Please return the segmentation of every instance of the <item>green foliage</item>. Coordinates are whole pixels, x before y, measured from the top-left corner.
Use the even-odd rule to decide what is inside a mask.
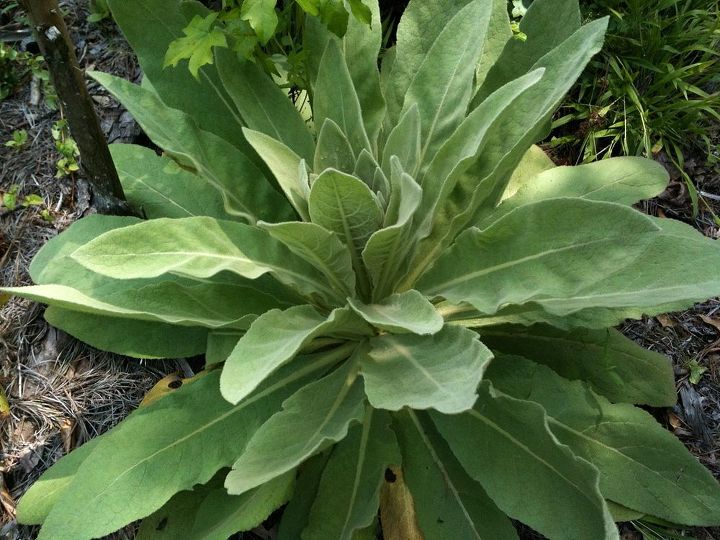
[[[28,134],[26,130],[14,130],[12,133],[12,138],[5,142],[4,146],[10,148],[16,149],[18,150],[23,148],[28,142]]]
[[[223,0],[220,12],[203,13],[195,16],[183,30],[185,36],[170,42],[165,59],[165,66],[174,66],[183,60],[189,60],[188,67],[193,76],[197,78],[199,67],[213,63],[213,50],[228,48],[241,56],[251,60],[258,60],[271,73],[278,75],[284,70],[282,64],[287,63],[290,71],[287,75],[290,80],[304,88],[310,86],[296,63],[300,54],[299,43],[302,39],[302,25],[305,13],[318,19],[332,32],[341,38],[347,32],[350,24],[350,15],[343,0],[231,0]],[[347,4],[354,18],[362,24],[371,25],[372,13],[364,0],[348,0]]]
[[[138,53],[147,81],[140,87],[102,73],[93,75],[132,112],[163,155],[133,145],[114,145],[112,153],[130,200],[147,218],[92,216],[79,221],[40,250],[30,267],[35,286],[1,290],[47,303],[47,321],[96,347],[144,359],[206,354],[206,368],[176,391],[138,409],[114,429],[64,458],[31,488],[17,507],[20,522],[43,523],[39,539],[72,540],[100,537],[142,518],[141,538],[219,538],[254,527],[284,503],[280,539],[371,538],[379,520],[387,533],[397,527],[386,506],[405,504],[425,538],[518,538],[511,520],[518,520],[552,539],[618,539],[613,517],[703,525],[720,524],[720,486],[675,438],[637,405],[669,406],[675,400],[671,363],[610,329],[624,319],[679,308],[720,293],[719,246],[682,223],[648,217],[631,206],[662,191],[669,177],[659,165],[641,158],[620,158],[578,167],[555,167],[537,147],[564,95],[603,43],[607,19],[581,24],[575,0],[536,0],[523,19],[527,41],[513,39],[506,3],[474,0],[411,1],[399,25],[397,45],[377,70],[382,27],[350,18],[346,35],[338,37],[316,18],[307,18],[304,50],[313,122],[307,122],[285,92],[259,67],[225,48],[216,48],[195,79],[183,66],[162,68],[168,45],[208,13],[199,4],[169,0],[109,0],[115,16]],[[265,2],[246,6],[247,24],[268,25]],[[393,473],[401,469],[407,495],[394,504]],[[167,21],[156,33],[147,26],[158,19]],[[550,24],[557,32],[534,32]]]
[[[720,21],[717,3],[700,0],[666,0],[649,2],[641,0],[593,0],[583,3],[584,16],[591,18],[607,14],[611,17],[606,43],[602,53],[590,63],[554,123],[557,135],[552,144],[558,146],[569,144],[579,146],[580,159],[585,162],[618,154],[652,156],[663,150],[681,169],[684,153],[691,148],[697,148],[706,155],[713,149],[709,136],[709,124],[720,116],[720,93],[717,86],[720,81]]]
[[[80,169],[77,159],[81,156],[77,144],[70,134],[68,124],[66,120],[62,119],[54,123],[51,129],[51,134],[54,141],[56,150],[61,156],[56,162],[56,177],[60,178],[76,172]]]

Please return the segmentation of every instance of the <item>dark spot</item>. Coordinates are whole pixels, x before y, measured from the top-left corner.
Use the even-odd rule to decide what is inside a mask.
[[[384,475],[385,479],[388,483],[394,483],[396,480],[396,476],[394,472],[389,468],[387,468]]]
[[[173,380],[175,381],[171,381],[168,385],[169,388],[174,390],[180,388],[183,384],[182,380]]]
[[[156,528],[157,531],[162,531],[167,525],[168,520],[167,517],[165,517],[161,519]]]

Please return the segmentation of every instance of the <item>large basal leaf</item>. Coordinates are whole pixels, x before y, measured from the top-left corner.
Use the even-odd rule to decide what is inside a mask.
[[[369,7],[371,15],[371,20],[369,24],[359,20],[355,17],[350,17],[347,30],[342,42],[342,48],[347,66],[360,104],[365,128],[372,147],[375,147],[385,113],[385,101],[381,91],[378,64],[378,58],[383,38],[378,0],[365,0]]]
[[[39,525],[43,523],[54,506],[60,499],[67,488],[73,480],[78,470],[93,451],[101,439],[100,435],[83,444],[79,447],[63,457],[37,479],[24,494],[18,503],[16,510],[16,516],[19,523],[27,525]]]
[[[532,302],[523,306],[509,306],[500,310],[496,315],[474,321],[478,326],[508,323],[525,325],[544,322],[562,329],[583,328],[602,329],[616,325],[628,318],[637,318],[684,309],[695,303],[720,294],[720,278],[716,270],[720,262],[720,244],[699,234],[694,228],[674,220],[649,218],[660,230],[651,237],[650,241],[640,255],[626,258],[615,271],[596,282],[585,285],[571,296],[561,295]],[[699,261],[692,265],[687,265],[688,260]]]
[[[392,189],[388,206],[385,215],[385,227],[373,233],[362,252],[362,256],[374,285],[373,292],[373,299],[379,300],[395,289],[396,282],[406,269],[408,255],[413,247],[412,237],[414,233],[413,225],[414,221],[413,217],[421,201],[422,191],[413,178],[404,172],[396,161],[392,178]]]
[[[430,296],[441,296],[452,302],[467,302],[483,313],[494,314],[502,306],[529,302],[544,303],[546,299],[554,299],[554,315],[565,315],[586,306],[584,290],[597,288],[597,283],[609,276],[617,276],[619,271],[643,254],[646,248],[659,233],[659,227],[649,218],[630,208],[616,204],[578,199],[550,199],[520,207],[484,230],[469,229],[459,236],[455,244],[441,256],[431,270],[421,278],[417,288]]]
[[[348,308],[339,308],[333,311],[328,318],[309,305],[291,307],[286,310],[271,310],[264,313],[254,321],[247,332],[239,341],[225,363],[220,386],[223,396],[232,403],[237,403],[246,397],[271,374],[293,358],[308,343],[316,337],[329,334],[335,331],[347,331],[359,326],[361,333],[363,329],[362,321],[358,324],[357,317]]]
[[[592,57],[601,50],[608,21],[607,17],[589,23],[576,31],[572,35],[533,64],[530,69],[545,68],[545,73],[541,81],[521,97],[515,107],[505,110],[489,131],[490,136],[475,165],[467,173],[479,186],[465,212],[456,219],[456,230],[462,229],[462,223],[471,222],[475,213],[486,211],[499,203],[512,173],[530,146],[545,136],[549,129],[549,123],[553,113]]]
[[[720,274],[716,271],[720,264],[720,245],[716,241],[705,237],[692,227],[676,220],[650,218],[661,230],[640,257],[627,260],[622,268],[595,284],[580,291],[577,299],[571,305],[564,299],[549,299],[543,302],[543,307],[556,313],[560,304],[562,310],[583,307],[573,317],[582,318],[585,326],[596,325],[612,326],[627,318],[639,318],[644,314],[651,315],[684,309],[695,303],[720,294]],[[689,266],[686,261],[695,261]]]
[[[535,177],[546,170],[554,168],[555,164],[545,152],[537,145],[532,145],[525,154],[513,172],[503,195],[503,201],[513,196],[522,188],[524,188],[534,181]]]
[[[492,9],[492,3],[477,1],[471,2],[450,19],[420,65],[405,95],[402,112],[409,110],[414,104],[418,106],[422,139],[419,161],[421,168],[428,165],[439,148],[465,118],[467,106],[471,97],[476,64],[480,56]]]
[[[412,494],[418,522],[425,540],[445,540],[449,538],[483,540],[516,540],[518,536],[511,522],[497,507],[478,483],[468,476],[457,461],[444,440],[427,424],[423,425],[415,412],[407,410],[394,415],[394,427],[401,445],[404,479]]]
[[[371,404],[377,408],[396,411],[406,407],[417,409],[434,409],[450,415],[471,409],[477,398],[477,387],[492,356],[491,352],[479,341],[476,333],[458,326],[447,326],[434,336],[398,335],[386,334],[370,340],[370,350],[361,357],[361,372],[365,381],[365,390]]]
[[[347,136],[356,159],[362,149],[372,150],[364,125],[360,104],[346,62],[339,45],[335,40],[329,40],[321,61],[318,76],[315,87],[315,94],[313,104],[314,123],[321,127],[326,119],[331,119],[338,125],[343,133]]]
[[[283,410],[273,416],[258,429],[226,478],[225,486],[230,494],[241,494],[274,478],[294,468],[332,442],[337,442],[345,437],[351,423],[362,419],[364,415],[364,395],[361,381],[358,376],[356,361],[350,360],[329,375],[304,387],[283,403]]]
[[[260,132],[281,142],[306,161],[311,162],[314,152],[314,142],[305,122],[288,96],[254,61],[238,61],[236,53],[227,49],[215,48],[218,71],[225,87],[240,113],[246,125],[253,130]]]
[[[517,354],[549,367],[567,379],[581,380],[590,384],[593,390],[614,402],[636,403],[660,407],[672,406],[677,399],[671,362],[662,355],[643,348],[613,329],[590,330],[581,328],[569,331],[558,329],[545,325],[534,325],[529,327],[513,326],[491,326],[480,330],[483,342],[492,349],[511,354]]]
[[[506,44],[513,36],[509,17],[507,0],[492,0],[492,11],[481,57],[476,68],[475,79],[476,88],[481,87],[486,78],[488,73],[502,53]]]
[[[198,80],[192,76],[186,65],[164,68],[165,55],[171,42],[184,36],[182,31],[196,14],[203,15],[208,9],[198,3],[175,0],[108,0],[114,21],[118,24],[140,60],[144,75],[164,103],[175,109],[181,110],[191,116],[201,129],[211,132],[245,151],[249,149],[242,136],[241,129],[243,122],[226,93],[214,66],[209,64],[200,70]]]
[[[501,53],[493,65],[473,101],[476,106],[496,89],[529,71],[541,57],[560,45],[580,27],[581,17],[577,0],[537,0],[532,3],[525,16],[521,19],[519,31],[526,35],[526,39],[508,39]]]
[[[71,335],[84,343],[101,350],[132,357],[149,359],[190,357],[204,353],[208,332],[207,328],[195,327],[183,327],[162,323],[109,317],[72,311],[50,305],[45,311],[44,318],[51,325]]]
[[[349,306],[366,321],[376,328],[395,333],[410,333],[422,335],[430,335],[439,332],[443,326],[443,318],[426,298],[417,291],[412,290],[403,293],[392,295],[372,304],[367,304],[357,299],[348,298]]]
[[[393,126],[398,122],[408,88],[423,62],[429,51],[443,30],[460,9],[472,0],[441,0],[430,2],[423,0],[412,0],[404,12],[397,29],[397,44],[394,50],[392,66],[385,89],[390,125]]]
[[[355,292],[355,276],[349,251],[336,234],[314,223],[291,222],[272,224],[261,222],[257,226],[267,231],[273,237],[285,244],[295,253],[310,263],[323,273],[335,290],[347,296],[353,296]]]
[[[0,289],[25,298],[78,312],[130,319],[161,322],[183,326],[198,326],[210,328],[229,327],[245,329],[249,325],[248,316],[258,315],[270,309],[291,304],[248,286],[219,283],[191,283],[166,280],[138,284],[140,288],[127,290],[115,282],[108,281],[109,287],[98,287],[90,290],[90,295],[70,286],[52,284]]]
[[[122,79],[101,72],[93,72],[92,76],[124,105],[150,138],[167,152],[190,162],[203,178],[222,193],[227,212],[253,223],[260,218],[272,221],[283,221],[292,218],[292,212],[287,202],[264,177],[259,168],[243,153],[226,141],[213,133],[199,129],[195,121],[182,111],[168,107],[151,91]]]
[[[446,415],[430,412],[434,423],[468,474],[480,483],[499,508],[511,517],[520,520],[547,537],[560,540],[574,540],[578,538],[618,539],[618,532],[598,488],[598,471],[586,461],[577,457],[565,446],[559,443],[550,431],[545,411],[537,404],[496,394],[487,382],[480,385],[480,397],[474,409],[459,415]],[[563,519],[558,519],[557,508],[563,508]]]
[[[493,362],[487,376],[499,390],[517,398],[537,402],[547,410],[551,430],[579,456],[594,464],[600,472],[600,489],[605,497],[635,510],[683,525],[708,525],[720,522],[720,486],[707,469],[694,458],[679,440],[658,424],[650,414],[627,404],[613,404],[590,390],[580,382],[569,382],[549,369],[519,357],[503,357]]]
[[[664,190],[669,180],[669,175],[661,164],[644,158],[634,157],[617,157],[579,166],[557,167],[544,171],[525,183],[513,196],[508,198],[486,217],[479,226],[483,228],[520,206],[547,199],[563,197],[569,197],[631,205],[656,196]]]
[[[275,510],[284,504],[291,497],[294,484],[294,473],[289,473],[240,496],[232,496],[227,494],[218,475],[206,485],[198,486],[191,491],[184,491],[177,494],[160,509],[143,521],[135,540],[172,540],[180,538],[214,539],[223,540],[240,531],[247,531],[259,525]]]
[[[149,219],[165,217],[176,218],[199,216],[207,216],[222,219],[233,218],[225,210],[221,191],[209,184],[202,178],[184,169],[172,160],[164,156],[158,156],[153,150],[136,145],[126,144],[111,144],[110,150],[126,196],[129,203]]]
[[[256,279],[268,273],[309,297],[321,295],[330,300],[338,296],[329,288],[317,270],[261,229],[240,223],[200,217],[177,219],[156,219],[105,233],[75,251],[71,257],[90,270],[116,279],[151,278],[170,273],[197,279],[205,279],[225,270],[249,279]]]
[[[361,425],[354,426],[345,438],[334,448],[322,475],[316,497],[309,514],[309,522],[302,535],[302,540],[322,540],[326,539],[355,540],[357,531],[372,524],[378,512],[380,490],[386,469],[400,464],[400,453],[394,433],[389,429],[390,419],[388,413],[368,407]]]
[[[361,253],[371,235],[380,228],[382,221],[382,211],[375,197],[366,184],[354,177],[332,169],[324,171],[313,183],[309,198],[309,211],[312,222],[338,234],[350,251],[360,290],[366,296],[369,291],[368,279],[362,262]]]
[[[246,443],[267,418],[280,408],[281,403],[310,375],[327,368],[339,359],[329,353],[280,373],[259,391],[241,404],[233,406],[223,399],[218,390],[218,373],[214,372],[133,413],[112,431],[105,435],[79,469],[45,520],[39,540],[81,540],[104,536],[135,520],[146,516],[164,505],[174,494],[210,480],[219,469],[229,466],[241,453]],[[232,443],[227,442],[228,432],[233,434]]]
[[[458,184],[464,173],[476,160],[482,148],[488,130],[503,110],[514,106],[519,97],[539,81],[543,74],[543,70],[538,70],[508,84],[496,92],[466,118],[435,156],[427,172],[418,179],[423,189],[421,204],[417,212],[417,236],[420,241],[416,249],[411,269],[404,283],[411,285],[414,281],[435,259],[451,239],[451,225],[455,216],[463,210],[476,187],[474,183]]]
[[[331,452],[327,451],[312,457],[305,461],[299,469],[294,496],[283,510],[276,540],[298,540],[308,523],[310,511],[318,491],[321,477]]]
[[[247,140],[264,161],[275,177],[280,187],[301,218],[305,221],[309,220],[307,201],[310,189],[306,179],[301,174],[301,164],[302,158],[281,141],[263,133],[245,128],[243,132]]]

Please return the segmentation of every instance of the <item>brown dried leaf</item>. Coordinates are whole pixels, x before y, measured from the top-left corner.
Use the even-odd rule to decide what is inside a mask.
[[[710,317],[706,315],[701,315],[698,316],[707,324],[714,327],[715,328],[720,332],[720,319],[715,319]]]
[[[674,327],[675,327],[677,323],[668,315],[666,314],[660,314],[655,317],[663,328]]]
[[[424,540],[424,536],[419,527],[417,521],[413,498],[404,481],[401,468],[391,468],[386,471],[386,480],[383,484],[380,497],[380,513],[384,540]]]

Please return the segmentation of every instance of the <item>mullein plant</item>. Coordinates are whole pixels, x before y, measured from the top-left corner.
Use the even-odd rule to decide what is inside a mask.
[[[398,28],[396,44],[378,61],[382,37],[377,2],[370,2],[371,25],[351,18],[342,40],[311,16],[306,19],[304,45],[313,120],[306,122],[286,94],[263,70],[221,47],[195,77],[183,66],[162,68],[166,49],[195,16],[208,15],[201,3],[175,0],[109,0],[113,15],[140,58],[146,78],[140,86],[100,72],[92,76],[127,107],[163,154],[134,145],[113,145],[112,152],[130,201],[147,219],[98,215],[82,219],[47,244],[31,263],[34,286],[4,291],[48,304],[45,317],[51,324],[96,347],[138,358],[205,357],[205,368],[177,389],[139,408],[116,427],[60,459],[19,501],[18,520],[41,525],[40,540],[80,540],[103,536],[142,518],[138,538],[222,538],[257,526],[280,507],[279,540],[374,539],[381,527],[386,538],[513,539],[516,519],[552,539],[617,539],[616,520],[647,516],[686,526],[720,524],[720,488],[708,471],[640,405],[665,407],[676,401],[670,361],[638,346],[611,328],[623,320],[683,308],[720,293],[720,248],[684,223],[640,214],[631,205],[662,192],[668,179],[662,166],[641,158],[616,158],[574,167],[555,167],[533,143],[547,135],[554,109],[604,41],[606,18],[582,25],[576,0],[535,0],[522,21],[525,40],[513,39],[505,0],[411,0]]]

